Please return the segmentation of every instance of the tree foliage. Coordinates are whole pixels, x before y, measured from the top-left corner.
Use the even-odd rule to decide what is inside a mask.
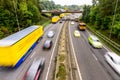
[[[19,25],[21,29],[22,29],[31,25],[38,24],[40,23],[42,17],[41,16],[40,11],[40,7],[38,2],[41,0],[0,0],[0,38],[2,38],[19,30],[18,29],[17,19],[18,18]],[[16,16],[17,14],[17,17]]]
[[[56,7],[60,6],[58,5],[59,6],[55,5],[56,4],[52,1],[44,0],[43,1],[39,0],[39,3],[38,4],[42,11],[43,10],[52,10],[56,9]]]
[[[115,14],[115,10],[116,0],[93,0],[93,5],[91,7],[87,6],[84,6],[83,19],[84,21],[93,25],[94,25],[97,30],[108,31],[107,35],[108,34],[109,36],[110,32],[110,31],[112,27],[112,36],[114,36],[114,37],[119,39],[120,41],[120,5],[119,7],[120,3],[120,0],[118,0],[117,6],[118,5],[116,10],[116,14]],[[113,21],[114,13],[115,15],[115,21],[113,22]],[[85,16],[88,15],[87,17]],[[86,13],[87,11],[87,15]],[[112,26],[112,22],[113,24]]]

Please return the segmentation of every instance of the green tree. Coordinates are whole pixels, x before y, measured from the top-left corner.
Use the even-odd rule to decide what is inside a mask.
[[[85,5],[83,9],[84,9],[83,14],[82,20],[87,23],[90,22],[90,17],[89,13],[90,13],[91,6],[87,5],[89,6]]]

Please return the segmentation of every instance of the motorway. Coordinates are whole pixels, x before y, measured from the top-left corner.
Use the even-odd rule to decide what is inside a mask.
[[[75,59],[78,61],[76,62],[78,66],[77,66],[79,74],[80,79],[78,80],[120,80],[120,76],[115,72],[105,60],[104,56],[105,52],[109,51],[109,49],[104,45],[105,46],[101,49],[96,49],[91,46],[88,41],[88,36],[93,33],[90,33],[88,30],[84,31],[80,31],[81,37],[79,38],[75,38],[73,34],[74,32],[74,30],[78,29],[77,26],[78,23],[76,21],[75,24],[71,24],[71,22],[69,22],[68,29],[70,33],[69,34],[70,39],[71,43],[70,43],[72,47],[72,50],[74,50],[73,54],[75,54]],[[60,32],[64,23],[59,23],[59,22],[55,24],[51,24],[44,28],[45,32],[45,33],[43,37],[31,53],[23,63],[16,69],[8,69],[0,68],[0,80],[22,80],[23,77],[26,71],[35,58],[45,57],[44,58],[46,59],[45,63],[45,67],[43,72],[40,78],[40,80],[52,80],[53,67],[54,63],[53,63],[55,59],[57,52],[57,43],[59,39]],[[42,49],[43,44],[45,40],[50,39],[46,37],[49,30],[54,30],[56,34],[55,35],[53,38],[51,38],[53,42],[53,45],[51,49],[46,51]]]
[[[79,75],[81,79],[82,80],[120,80],[120,76],[113,70],[105,60],[104,56],[105,52],[109,51],[110,50],[105,47],[105,46],[101,49],[96,49],[91,46],[88,41],[88,37],[91,33],[88,30],[84,31],[80,31],[81,37],[79,38],[75,38],[73,34],[74,32],[74,30],[78,29],[77,26],[78,23],[76,23],[73,25],[69,23],[69,26],[70,24],[68,31],[69,29],[70,34],[69,34],[71,41],[71,45],[72,43],[71,47],[73,44],[74,53],[72,53],[76,55],[75,59],[76,58],[77,58],[77,62],[76,62],[78,65]]]
[[[55,52],[57,47],[56,46],[58,41],[58,37],[60,33],[60,31],[62,27],[62,25],[65,23],[59,23],[59,22],[55,24],[51,24],[46,27],[45,26],[44,32],[45,30],[45,33],[43,37],[39,42],[36,47],[35,47],[31,53],[23,63],[16,69],[12,69],[0,68],[0,80],[22,80],[25,73],[28,68],[31,64],[35,58],[37,58],[44,57],[45,59],[45,67],[43,72],[40,78],[40,80],[51,80],[52,76],[51,78],[52,73],[50,72],[52,72],[51,65],[52,67],[52,63],[54,60],[55,54],[53,54],[57,52]],[[56,34],[55,35],[53,38],[51,38],[53,42],[53,45],[51,49],[50,50],[46,50],[46,51],[42,49],[42,48],[44,41],[48,39],[47,36],[48,31],[51,31],[49,30],[54,30]]]

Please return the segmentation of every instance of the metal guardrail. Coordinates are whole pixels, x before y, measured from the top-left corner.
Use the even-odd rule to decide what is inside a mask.
[[[108,38],[100,33],[101,32],[91,30],[89,27],[87,27],[88,29],[99,37],[105,41],[110,45],[116,49],[118,51],[120,51],[120,45],[113,41]]]

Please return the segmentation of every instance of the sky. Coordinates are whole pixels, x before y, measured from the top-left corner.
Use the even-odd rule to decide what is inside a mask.
[[[84,5],[84,4],[87,4],[87,5],[92,5],[92,0],[52,0],[53,1],[55,2],[55,4],[60,4],[60,5]],[[50,0],[51,1],[51,0]]]

